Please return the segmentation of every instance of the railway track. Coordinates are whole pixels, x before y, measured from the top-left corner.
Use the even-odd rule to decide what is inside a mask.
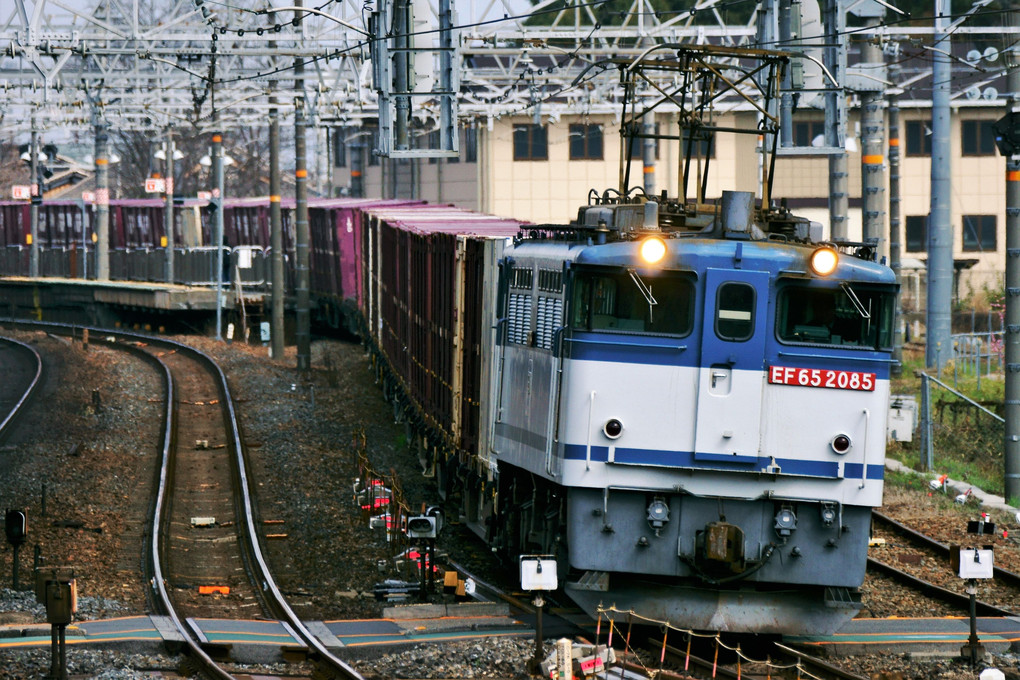
[[[661,627],[657,626],[653,634],[648,626],[632,636],[629,625],[627,630],[617,632],[616,640],[624,639],[634,646],[628,651],[631,657],[635,648],[642,648],[644,657],[670,663],[671,667],[685,670],[696,677],[713,678],[752,679],[778,677],[812,677],[821,680],[864,680],[864,677],[837,667],[820,658],[805,653],[775,641],[756,643],[751,654],[759,662],[744,660],[738,665],[733,647],[737,644],[717,637],[714,644],[722,643],[719,647],[721,654],[714,654],[712,637],[700,637],[702,647],[678,647],[672,644],[665,644],[661,636]],[[476,593],[487,599],[498,599],[506,602],[516,611],[534,615],[535,608],[528,598],[506,592],[499,585],[488,582],[471,573],[461,564],[450,561],[449,565],[461,575],[474,581]],[[644,680],[650,676],[663,678],[684,677],[670,672],[664,667],[648,668],[629,660],[628,655],[617,650],[617,665],[607,672],[605,677],[626,680]],[[584,615],[579,608],[568,606],[560,609],[560,616],[569,620]],[[607,639],[599,639],[597,643],[605,643]]]
[[[40,355],[29,345],[10,338],[0,338],[0,375],[4,375],[3,388],[0,392],[0,442],[2,442],[19,415],[32,399],[41,383],[43,365]]]
[[[176,400],[180,407],[179,413],[177,413],[177,419],[187,419],[196,420],[197,417],[188,409],[198,409],[200,414],[212,410],[214,412],[217,405],[210,405],[206,400],[213,401],[208,396],[202,395],[198,395],[191,397],[186,397],[184,391],[180,386],[184,381],[180,376],[176,376],[173,380],[179,384],[179,389],[176,390]],[[215,452],[222,451],[218,448],[220,443],[232,438],[231,434],[223,434],[222,441],[215,439],[212,435],[205,432],[206,436],[200,436],[201,433],[188,433],[188,430],[181,430],[182,433],[175,436],[184,444],[183,448],[188,450],[189,446],[194,454],[196,451]],[[162,358],[169,367],[177,358],[181,351],[174,349],[160,349],[153,347],[150,354],[157,355],[162,355]],[[141,345],[145,345],[147,341],[151,341],[151,338],[145,338],[144,341],[133,341],[125,338],[121,344],[125,347],[133,347],[137,348]],[[178,521],[175,528],[186,531],[190,530],[188,524],[190,521],[190,517],[195,515],[189,515],[184,526]],[[207,437],[209,439],[207,444],[202,444],[201,450],[196,448],[196,441]],[[168,582],[183,584],[185,580],[181,579],[170,578]],[[200,611],[196,611],[186,616],[206,616]],[[193,588],[189,587],[179,588],[187,594]],[[723,675],[727,669],[724,667],[719,667],[718,672]],[[172,378],[174,372],[171,368],[167,368],[168,373]],[[749,676],[748,668],[746,665],[744,671],[744,676]],[[822,674],[818,674],[818,677],[840,677]],[[778,664],[778,656],[774,656],[772,661]],[[707,663],[711,663],[709,658],[702,661]],[[221,520],[225,524],[232,520]],[[203,511],[199,510],[195,510],[196,515]],[[210,534],[200,534],[208,537]],[[197,404],[197,402],[206,402],[202,404]],[[263,614],[262,616],[275,616]],[[241,520],[233,520],[238,523]],[[254,523],[257,529],[257,521]],[[212,676],[215,677],[224,677],[222,676]],[[190,585],[194,585],[193,581]]]
[[[147,548],[147,569],[151,575],[153,608],[171,619],[183,641],[195,669],[205,677],[228,680],[235,677],[218,662],[187,621],[197,617],[270,618],[285,622],[306,648],[308,658],[316,667],[313,677],[361,680],[360,673],[330,652],[296,615],[277,585],[261,548],[251,479],[233,401],[225,375],[210,357],[184,344],[126,332],[90,329],[94,337],[100,337],[129,352],[142,352],[160,365],[164,378],[164,417],[157,490],[152,506],[151,535],[155,537]],[[66,335],[73,334],[70,325],[4,320],[5,325]],[[204,599],[198,595],[200,585],[225,588]]]
[[[906,555],[903,569],[889,562],[868,557],[868,569],[891,577],[899,582],[956,608],[965,616],[969,611],[969,596],[962,591],[966,581],[957,577],[949,567],[950,559],[950,546],[935,540],[879,512],[873,512],[874,525],[878,532],[901,537],[909,543],[901,549],[900,555]],[[1016,602],[1020,601],[1020,574],[995,566],[994,579],[982,583],[984,592],[977,602],[977,615],[982,616],[1013,616],[1017,614]],[[934,568],[922,568],[926,561],[943,566]],[[904,568],[912,562],[917,562],[912,569]]]

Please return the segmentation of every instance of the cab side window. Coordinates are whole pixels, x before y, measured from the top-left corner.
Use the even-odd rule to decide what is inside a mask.
[[[749,340],[754,332],[754,312],[756,297],[756,290],[749,284],[737,282],[729,282],[721,285],[717,290],[716,301],[715,332],[720,339],[737,342]]]

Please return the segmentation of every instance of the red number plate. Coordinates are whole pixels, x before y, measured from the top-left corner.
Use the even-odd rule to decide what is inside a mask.
[[[769,383],[813,387],[865,391],[875,391],[876,373],[826,369],[815,369],[788,367],[774,365],[769,368]]]

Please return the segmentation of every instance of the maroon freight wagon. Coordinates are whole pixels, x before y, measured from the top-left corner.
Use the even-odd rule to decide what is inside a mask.
[[[421,420],[421,430],[436,433],[432,444],[463,453],[478,453],[487,439],[489,373],[492,361],[494,324],[499,260],[507,243],[518,233],[521,222],[476,213],[448,206],[418,206],[399,208],[377,208],[364,211],[361,258],[365,269],[361,309],[367,330]]]
[[[352,329],[357,328],[356,315],[361,303],[362,276],[359,244],[361,240],[363,211],[375,208],[392,208],[425,204],[421,201],[394,199],[370,199],[342,198],[338,199],[317,199],[310,202],[309,213],[311,287],[324,321],[336,329],[344,325]]]

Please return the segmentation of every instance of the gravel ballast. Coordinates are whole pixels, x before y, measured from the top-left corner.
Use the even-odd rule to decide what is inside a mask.
[[[312,343],[312,371],[297,372],[294,347],[280,360],[269,360],[266,347],[221,343],[205,337],[176,338],[214,356],[227,375],[242,422],[242,433],[254,471],[261,521],[276,538],[265,543],[280,585],[303,619],[378,618],[384,605],[374,599],[372,587],[385,578],[413,575],[394,571],[390,547],[381,531],[372,529],[353,501],[353,483],[360,473],[356,454],[362,445],[377,472],[397,475],[410,508],[437,500],[433,481],[422,476],[419,462],[408,452],[407,433],[383,399],[365,351],[358,344],[330,339]],[[43,397],[21,422],[18,434],[0,448],[0,496],[5,506],[28,510],[30,539],[20,554],[21,593],[9,590],[13,551],[5,542],[0,552],[0,611],[40,621],[45,617],[29,591],[34,544],[38,543],[44,564],[75,566],[81,597],[81,620],[147,614],[145,586],[141,581],[141,530],[151,494],[155,445],[160,423],[159,374],[140,360],[94,341],[89,348],[41,334],[5,331],[36,346],[48,362]],[[506,638],[453,645],[419,647],[357,663],[364,673],[395,678],[459,678],[518,677],[533,652],[533,641]],[[888,655],[844,660],[845,665],[860,672],[903,670],[906,677],[945,680],[977,677],[968,667],[953,660]],[[138,657],[72,647],[68,656],[77,677],[134,678],[139,669],[177,667],[174,659]],[[442,534],[439,547],[478,570],[498,570],[488,550],[455,524]],[[916,616],[918,600],[896,598],[896,586],[870,580],[865,592],[867,612],[876,616]],[[0,678],[42,678],[49,669],[48,650],[0,651]],[[923,500],[892,499],[919,514]],[[1008,672],[1016,674],[1015,657],[997,659]],[[46,516],[42,517],[42,488],[46,487]],[[932,501],[931,513],[944,512]]]

